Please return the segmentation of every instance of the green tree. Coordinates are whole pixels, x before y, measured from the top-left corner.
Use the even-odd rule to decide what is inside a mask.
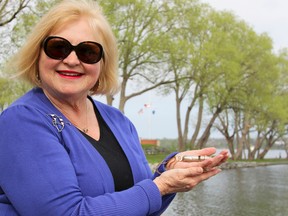
[[[16,47],[19,48],[24,42],[26,38],[29,34],[31,30],[35,25],[40,18],[41,17],[55,4],[60,1],[58,0],[43,0],[39,1],[31,0],[29,1],[33,1],[33,6],[29,7],[29,11],[28,9],[27,12],[22,14],[17,21],[13,28],[12,40]]]
[[[13,51],[12,52],[11,45],[11,32],[14,25],[17,21],[20,16],[26,11],[27,11],[29,7],[28,7],[31,0],[2,0],[4,1],[0,1],[0,34],[1,40],[0,47],[0,63],[6,61],[11,55]]]
[[[271,73],[271,69],[267,77],[269,80],[270,88],[270,92],[267,92],[266,97],[262,97],[264,101],[264,103],[261,108],[262,108],[262,112],[256,113],[261,115],[254,115],[259,118],[255,119],[257,131],[260,136],[262,142],[260,144],[256,143],[253,147],[253,151],[249,152],[248,158],[252,159],[256,157],[262,159],[263,159],[269,150],[273,147],[276,142],[284,139],[288,132],[287,130],[288,116],[288,93],[287,89],[288,67],[287,49],[280,52],[276,59],[275,65],[277,66],[277,73]],[[267,85],[264,91],[267,91]]]
[[[284,128],[286,119],[285,110],[288,112],[282,96],[284,92],[279,90],[280,86],[284,86],[279,81],[284,79],[280,77],[281,72],[281,68],[285,68],[283,63],[287,64],[285,59],[277,57],[272,51],[272,45],[271,40],[266,34],[260,35],[250,32],[246,38],[242,37],[242,41],[244,42],[246,51],[245,58],[240,62],[241,68],[240,84],[235,95],[237,95],[224,112],[218,116],[219,122],[218,126],[216,126],[226,139],[233,159],[240,159],[244,156],[249,159],[253,159],[256,157],[264,157],[267,152],[273,145],[279,139],[285,134]],[[243,154],[244,148],[249,152],[247,156]],[[282,70],[283,72],[287,72],[287,68]],[[260,150],[264,148],[267,149],[262,152]]]
[[[13,1],[1,1],[0,5],[1,7],[0,12],[1,40],[1,49],[2,57],[1,61],[0,78],[1,79],[0,86],[1,90],[0,97],[0,107],[1,111],[9,104],[17,98],[25,93],[25,92],[32,87],[30,85],[19,80],[13,79],[15,71],[11,71],[11,67],[7,64],[12,64],[11,62],[7,63],[8,59],[15,53],[22,44],[36,22],[42,15],[46,11],[56,2],[55,0],[51,1],[19,0],[17,1],[11,0]]]
[[[1,0],[0,3],[0,27],[1,27],[5,26],[11,22],[16,19],[17,15],[20,13],[27,7],[30,0]]]
[[[120,101],[118,108],[124,112],[126,102],[130,99],[170,82],[169,78],[166,70],[162,68],[163,64],[162,51],[162,47],[167,45],[162,42],[163,35],[166,33],[169,28],[170,23],[165,23],[166,19],[165,3],[153,0],[131,0],[121,1],[99,1],[100,5],[102,5],[111,23],[118,40],[119,58],[119,71],[121,79]],[[108,103],[112,105],[112,98],[108,96]]]
[[[0,113],[11,103],[26,92],[28,88],[27,84],[23,83],[18,80],[15,80],[7,78],[1,78],[0,76]]]
[[[175,93],[176,109],[176,114],[178,133],[178,149],[183,150],[187,148],[189,130],[189,126],[191,119],[191,112],[198,102],[200,109],[203,104],[201,100],[203,93],[205,83],[204,81],[205,73],[200,74],[201,68],[206,66],[203,60],[203,45],[207,39],[208,23],[207,14],[209,11],[207,5],[200,4],[199,1],[188,1],[184,0],[176,1],[171,0],[167,4],[167,12],[169,9],[168,20],[172,24],[169,30],[162,39],[165,43],[170,45],[164,47],[164,58],[166,59],[167,69],[170,74],[171,78],[175,82],[165,85],[163,90],[166,94]],[[195,131],[196,137],[200,130],[200,124],[197,124]],[[182,121],[182,115],[181,115],[183,108],[185,111],[184,121]],[[198,123],[201,122],[202,115],[198,113]],[[188,103],[188,107],[184,108],[182,107],[184,102]],[[206,84],[208,84],[209,80],[206,76]]]
[[[246,52],[244,41],[241,44],[241,40],[247,33],[249,28],[245,23],[237,20],[233,14],[225,12],[221,13],[216,12],[206,5],[201,4],[195,0],[194,5],[187,1],[175,1],[173,11],[178,14],[181,12],[179,19],[173,19],[177,24],[169,31],[170,35],[170,49],[167,48],[167,63],[174,76],[175,83],[166,86],[166,91],[174,91],[176,98],[178,137],[179,149],[182,150],[186,148],[200,148],[204,147],[210,135],[210,131],[220,113],[228,107],[239,96],[238,92],[242,85],[241,81],[243,78],[241,65]],[[192,127],[190,113],[194,109],[197,113],[196,125],[190,140],[188,140],[188,132]],[[184,100],[188,101],[183,130],[182,125],[180,112],[181,108],[181,104]],[[212,114],[206,125],[203,120],[205,107],[209,109]],[[200,129],[204,127],[204,132],[200,136]]]

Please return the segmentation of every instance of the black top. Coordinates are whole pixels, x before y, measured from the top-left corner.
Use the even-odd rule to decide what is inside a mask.
[[[115,191],[119,191],[127,189],[134,185],[133,177],[130,165],[127,158],[125,154],[114,135],[106,123],[103,119],[93,102],[93,104],[95,113],[98,120],[100,133],[100,137],[99,141],[94,139],[80,130],[79,130],[95,148],[102,156],[106,162],[113,176],[115,188]]]

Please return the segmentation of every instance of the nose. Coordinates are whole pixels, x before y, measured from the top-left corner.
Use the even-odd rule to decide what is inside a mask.
[[[80,60],[78,58],[75,51],[73,50],[64,60],[63,58],[63,63],[67,64],[71,66],[74,66],[80,64]]]

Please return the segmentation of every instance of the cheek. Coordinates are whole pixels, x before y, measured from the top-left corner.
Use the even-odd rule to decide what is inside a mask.
[[[98,79],[100,75],[101,67],[99,63],[98,63],[94,65],[92,65],[88,68],[86,69],[89,70],[90,74],[92,75],[95,80],[99,80]]]
[[[39,57],[38,65],[39,73],[40,76],[47,73],[44,73],[52,69],[55,64],[55,60],[51,59],[45,55],[45,54],[42,50]]]

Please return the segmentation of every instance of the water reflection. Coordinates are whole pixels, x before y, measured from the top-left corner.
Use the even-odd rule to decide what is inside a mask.
[[[229,170],[225,170],[217,176],[199,185],[192,191],[188,193],[182,193],[178,194],[173,202],[163,215],[166,216],[190,216],[194,215],[201,216],[232,216],[281,216],[288,215],[288,165],[275,165],[266,167],[246,168]]]

